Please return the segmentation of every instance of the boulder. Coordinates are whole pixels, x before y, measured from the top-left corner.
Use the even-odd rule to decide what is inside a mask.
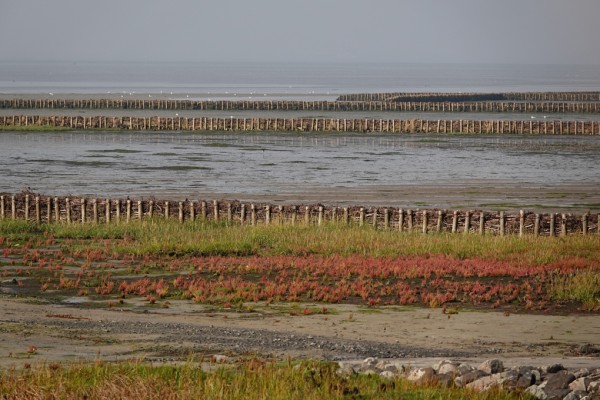
[[[541,369],[543,373],[551,374],[556,373],[565,369],[563,365],[559,363],[554,364],[548,365],[542,367]]]
[[[546,383],[545,390],[560,389],[569,389],[569,384],[575,380],[575,376],[571,373],[565,370],[560,371],[552,374],[549,374],[546,378]]]
[[[494,374],[496,374],[502,372],[504,367],[502,361],[497,359],[490,359],[492,360],[487,360],[480,364],[477,369],[489,375]]]
[[[479,370],[473,370],[455,378],[454,382],[457,387],[463,387],[470,383],[475,381],[487,375],[483,372]]]
[[[408,375],[406,379],[418,385],[431,383],[434,379],[435,373],[434,369],[430,367],[425,368],[419,368],[411,370]]]
[[[538,385],[532,385],[525,390],[525,392],[531,395],[540,400],[547,400],[547,396],[544,390],[539,387]]]
[[[587,391],[590,382],[589,378],[585,377],[581,377],[581,378],[576,379],[569,384],[568,388],[573,391]]]
[[[457,370],[457,374],[461,376],[469,372],[476,370],[477,369],[469,364],[463,363],[462,363],[458,366]]]
[[[466,387],[476,391],[486,391],[494,387],[515,387],[518,380],[519,376],[518,372],[510,370],[505,372],[495,374],[483,377],[472,382],[466,385]]]

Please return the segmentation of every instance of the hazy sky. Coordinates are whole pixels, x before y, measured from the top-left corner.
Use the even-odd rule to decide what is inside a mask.
[[[89,61],[93,60],[156,61],[216,61],[399,62],[440,62],[600,64],[600,0],[270,0],[0,0],[0,61],[41,60]]]

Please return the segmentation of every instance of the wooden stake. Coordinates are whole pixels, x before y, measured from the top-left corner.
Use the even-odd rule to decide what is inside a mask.
[[[5,218],[5,197],[4,195],[0,195],[0,217],[3,221]]]
[[[250,207],[251,209],[251,225],[256,225],[256,207],[254,203],[252,203]]]
[[[92,199],[93,217],[93,222],[94,224],[98,224],[98,212],[97,199],[95,198],[93,199]]]
[[[323,221],[323,206],[319,206],[318,211],[318,226],[321,226]]]
[[[108,197],[105,201],[105,219],[107,224],[110,224],[111,222],[111,201]]]
[[[523,237],[524,235],[524,227],[525,223],[524,210],[520,210],[519,213],[519,237]]]
[[[363,227],[365,218],[365,213],[364,208],[361,207],[359,211],[359,226]]]
[[[567,232],[566,228],[567,216],[567,215],[563,213],[561,216],[562,217],[561,222],[561,236],[566,236]]]
[[[201,201],[201,217],[203,222],[206,222],[207,218],[207,204],[205,201]]]
[[[86,211],[87,201],[84,197],[80,200],[81,204],[81,223],[84,224],[86,223]]]
[[[422,220],[422,230],[423,234],[427,234],[428,232],[428,217],[427,210],[423,210]]]
[[[178,203],[178,219],[180,223],[183,223],[184,221],[184,208],[183,204],[185,204],[181,201],[179,202]]]
[[[505,234],[505,218],[504,211],[500,211],[499,213],[499,217],[500,229],[499,227],[500,232],[500,236],[504,236]]]
[[[443,216],[443,214],[442,210],[438,210],[438,216],[436,230],[439,234],[442,230]]]
[[[479,233],[480,235],[484,235],[485,231],[485,213],[484,211],[480,211],[479,218]]]
[[[297,224],[296,223],[298,208],[297,206],[293,206],[292,208],[292,212],[291,223],[293,225]]]
[[[164,214],[165,220],[168,220],[170,217],[170,206],[169,201],[165,201],[165,209]]]
[[[584,213],[582,217],[582,234],[585,236],[587,236],[588,230],[588,213]]]
[[[36,224],[41,224],[41,215],[40,204],[40,200],[39,196],[36,196],[34,202],[35,200],[35,206],[36,220]]]
[[[469,233],[470,229],[470,211],[466,211],[465,214],[465,219],[464,232],[465,234]]]
[[[240,223],[243,224],[244,224],[246,217],[246,208],[245,204],[241,204],[240,211]]]
[[[406,213],[407,213],[407,217],[408,231],[411,232],[412,232],[413,228],[413,217],[412,210],[410,209],[408,209]]]
[[[266,206],[265,207],[265,224],[268,225],[271,223],[271,207],[272,206],[268,205]]]
[[[154,201],[152,200],[149,201],[148,214],[150,218],[153,218],[154,208]]]
[[[188,204],[190,211],[190,221],[194,222],[196,218],[195,213],[195,206],[193,201],[189,201],[189,204]]]
[[[218,222],[219,220],[219,211],[218,202],[217,200],[213,200],[213,218],[215,222]]]
[[[453,213],[452,228],[452,233],[456,233],[458,229],[458,211],[454,211]]]
[[[307,226],[310,224],[310,210],[309,206],[306,206],[305,209],[305,221],[304,221]]]
[[[128,199],[126,201],[126,223],[128,223],[131,221],[132,207],[131,201],[132,200]]]
[[[66,197],[65,202],[66,214],[67,224],[71,224],[72,221],[71,216],[71,210],[70,199]]]
[[[539,236],[540,232],[540,214],[535,213],[534,232],[534,236]]]
[[[120,223],[121,221],[121,201],[122,200],[118,199],[115,201],[116,213],[116,219],[117,223]]]
[[[344,207],[343,210],[343,216],[344,224],[347,225],[349,224],[349,211],[348,207]]]
[[[550,231],[549,233],[551,237],[555,236],[555,215],[556,214],[552,213],[550,215]]]
[[[384,211],[384,227],[386,230],[390,228],[390,214],[389,209],[385,208]]]
[[[398,221],[399,225],[398,229],[401,233],[403,231],[404,221],[404,211],[401,207],[399,210],[399,214]]]
[[[138,200],[137,203],[137,216],[140,221],[143,219],[143,204],[141,200]]]
[[[24,209],[25,215],[25,221],[28,221],[29,219],[29,203],[30,199],[29,198],[29,194],[25,195],[25,211]]]

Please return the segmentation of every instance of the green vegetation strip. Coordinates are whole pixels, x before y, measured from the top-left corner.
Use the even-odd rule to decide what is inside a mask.
[[[387,380],[375,375],[340,376],[336,364],[312,362],[277,364],[251,360],[238,365],[228,365],[207,373],[194,362],[172,366],[154,366],[150,364],[133,362],[115,364],[103,363],[65,365],[51,364],[0,372],[0,394],[5,398],[50,398],[73,399],[91,398],[132,399],[187,399],[196,398],[219,399],[436,399],[482,399],[493,400],[530,399],[527,395],[496,390],[483,393],[478,393],[456,388],[441,388],[433,385],[417,387],[400,378]]]
[[[315,255],[359,255],[375,257],[425,256],[438,254],[460,259],[480,259],[515,262],[525,265],[535,265],[546,264],[574,258],[595,263],[600,262],[600,237],[596,235],[552,238],[548,237],[484,236],[473,234],[435,234],[405,233],[389,230],[376,230],[369,226],[359,229],[338,224],[326,224],[322,226],[292,226],[288,225],[250,226],[229,225],[221,223],[188,222],[184,223],[159,221],[133,221],[128,224],[95,225],[67,224],[36,225],[22,221],[0,220],[0,235],[14,241],[26,241],[50,235],[57,239],[75,239],[71,246],[82,248],[107,247],[117,253],[139,256],[150,255],[238,256]],[[100,239],[115,239],[107,241]]]

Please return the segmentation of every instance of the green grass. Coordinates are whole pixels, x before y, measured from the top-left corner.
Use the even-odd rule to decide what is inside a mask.
[[[590,269],[576,272],[568,275],[560,275],[556,273],[552,276],[550,293],[553,298],[562,301],[575,301],[583,303],[583,309],[592,310],[600,310],[600,274],[596,271]]]
[[[99,362],[86,364],[54,364],[35,366],[25,369],[0,372],[0,394],[7,398],[50,398],[73,399],[89,398],[150,399],[184,399],[195,398],[218,399],[407,399],[476,399],[493,400],[530,399],[524,395],[495,390],[484,393],[477,393],[457,388],[440,388],[433,385],[417,387],[402,379],[386,380],[375,375],[363,375],[343,376],[336,374],[336,364],[316,362],[305,362],[294,365],[290,363],[265,363],[254,359],[240,365],[228,366],[207,372],[198,367],[197,363],[191,362],[175,366],[154,366],[148,363],[132,362],[113,364]]]
[[[143,255],[238,255],[242,256],[259,255],[357,255],[381,257],[424,256],[439,254],[462,259],[474,258],[515,262],[529,265],[550,263],[573,258],[600,263],[600,241],[597,235],[557,237],[507,236],[503,237],[488,235],[443,233],[439,234],[403,233],[391,230],[376,230],[369,226],[361,227],[329,224],[322,226],[289,225],[229,226],[225,223],[188,222],[181,224],[175,221],[154,220],[123,222],[116,224],[43,224],[39,226],[21,221],[0,220],[0,235],[15,241],[26,241],[32,238],[51,235],[59,239],[115,239],[108,244],[112,250],[122,254]],[[108,245],[96,240],[90,240],[73,246],[91,247]]]

